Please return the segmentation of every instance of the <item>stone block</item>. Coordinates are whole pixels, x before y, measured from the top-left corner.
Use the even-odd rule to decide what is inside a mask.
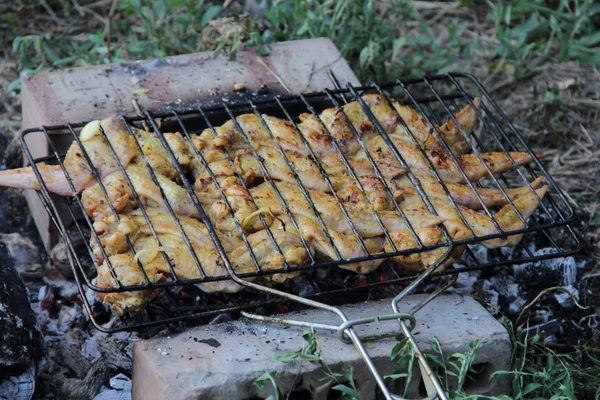
[[[253,382],[266,371],[277,370],[277,385],[285,393],[292,389],[303,394],[298,398],[326,399],[331,385],[327,385],[324,368],[315,363],[297,362],[281,363],[274,356],[300,350],[305,343],[302,338],[302,328],[253,321],[242,319],[226,323],[198,327],[172,337],[157,338],[136,343],[134,347],[132,399],[243,399],[266,398],[273,390],[268,385],[261,392]],[[431,341],[437,337],[445,355],[468,350],[469,344],[478,338],[485,341],[479,350],[475,364],[478,364],[476,382],[468,382],[469,392],[491,395],[505,394],[508,389],[506,382],[488,380],[494,371],[510,369],[511,340],[505,328],[478,303],[473,298],[456,295],[443,295],[415,314],[417,324],[413,332],[422,351],[431,351]],[[352,345],[341,342],[334,332],[318,331],[322,359],[333,371],[342,372],[352,367],[362,400],[374,399],[376,383]],[[376,336],[367,345],[369,354],[382,375],[390,374],[393,367],[390,357],[391,350],[400,337],[397,321],[384,321],[356,327],[361,336]],[[343,306],[341,308],[349,318],[358,318],[391,312],[391,299]],[[307,310],[288,314],[289,318],[329,324],[341,323],[340,318],[330,312],[319,310]],[[401,311],[407,311],[423,297],[421,295],[410,296],[402,303]],[[419,396],[418,380],[413,380],[410,390],[413,396]],[[420,370],[416,368],[414,373],[417,378]]]

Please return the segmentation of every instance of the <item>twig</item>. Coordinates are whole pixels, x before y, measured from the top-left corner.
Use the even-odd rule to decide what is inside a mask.
[[[270,72],[288,93],[291,93],[291,90],[289,88],[281,78],[266,64],[260,56],[257,56],[257,61]]]
[[[109,16],[107,23],[107,32],[106,38],[107,56],[110,64],[111,62],[112,64],[111,45],[111,19]]]
[[[141,122],[143,127],[146,131],[150,132],[150,130],[148,124],[146,123],[145,116],[139,105],[139,104],[136,99],[132,99],[132,104],[136,112],[136,113],[142,120]]]
[[[600,101],[596,100],[589,99],[567,98],[563,100],[563,104],[569,106],[581,106],[593,108],[600,108]],[[535,105],[562,104],[556,101],[550,100],[535,100],[530,103]]]
[[[112,18],[114,15],[116,11],[117,0],[113,0],[107,17],[106,26],[106,34],[107,52],[109,63],[112,63],[111,46],[111,24]]]
[[[311,82],[314,75],[315,74],[326,68],[328,68],[339,61],[342,57],[341,53],[336,59],[324,65],[323,65],[316,69],[314,69],[314,62],[311,69],[311,73],[309,75],[307,84],[304,89],[305,90],[309,87]]]
[[[444,2],[426,1],[422,1],[416,0],[412,1],[410,5],[414,8],[420,10],[428,10],[447,9],[451,9],[455,10],[458,8],[459,2]]]
[[[87,5],[88,8],[98,7],[99,6],[101,7],[112,2],[112,0],[100,0],[95,2],[94,2]]]
[[[85,12],[82,8],[81,5],[76,1],[78,0],[71,0],[72,3],[74,7],[81,17],[83,17],[85,16]]]
[[[584,347],[586,346],[576,345],[565,344],[549,342],[544,342],[545,347],[560,349],[572,349],[589,351],[598,354],[600,354],[600,348]]]
[[[22,123],[22,121],[15,121],[8,119],[3,119],[1,120],[0,121],[0,125],[11,126],[20,126]]]
[[[166,16],[163,20],[159,21],[158,22],[155,27],[155,29],[157,29],[161,26],[167,23],[176,15],[187,10],[187,6],[183,6],[176,10],[172,13]]]
[[[589,309],[589,306],[584,306],[580,305],[574,295],[567,289],[563,287],[551,287],[542,291],[528,304],[522,309],[514,323],[514,329],[515,333],[518,330],[519,326],[518,324],[524,315],[527,310],[528,310],[539,301],[540,298],[546,294],[553,291],[561,291],[568,294],[577,307],[583,310]]]
[[[45,9],[53,20],[59,25],[65,25],[65,21],[64,21],[57,16],[52,9],[47,3],[45,0],[40,0],[40,3]]]
[[[487,78],[483,81],[483,85],[484,87],[488,85],[496,76],[501,70],[502,66],[503,66],[507,56],[508,55],[504,54],[501,59],[497,62],[495,67],[491,74],[489,74]]]

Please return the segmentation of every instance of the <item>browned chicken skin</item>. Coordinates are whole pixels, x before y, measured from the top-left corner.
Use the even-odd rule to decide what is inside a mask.
[[[479,98],[442,125],[432,125],[420,112],[378,95],[364,95],[362,99],[379,124],[373,124],[359,101],[323,111],[319,116],[303,113],[297,126],[273,116],[246,114],[187,139],[178,133],[167,133],[163,136],[182,171],[193,175],[194,192],[212,223],[236,274],[251,272],[256,268],[244,240],[244,236],[263,270],[281,269],[284,264],[305,265],[312,257],[349,260],[366,255],[418,248],[417,237],[424,246],[444,244],[443,226],[454,240],[521,229],[524,225],[514,208],[527,220],[539,204],[529,187],[504,189],[506,196],[498,189],[471,187],[468,183],[533,161],[529,153],[485,153],[469,155],[467,138],[476,123]],[[90,242],[99,265],[97,285],[104,288],[116,287],[115,274],[123,286],[138,285],[170,279],[201,279],[196,259],[208,277],[228,275],[196,207],[157,134],[126,126],[116,117],[86,125],[79,136],[104,185],[105,192],[95,179],[77,143],[72,144],[63,163],[74,185],[73,191],[60,167],[37,164],[49,191],[64,195],[81,194],[85,211],[93,218],[106,258],[93,238]],[[160,289],[100,294],[118,315],[135,313],[160,293]],[[408,270],[419,271],[434,265],[448,250],[443,248],[393,258]],[[0,185],[35,189],[40,187],[30,167],[17,170],[0,172]],[[206,292],[232,292],[241,289],[231,279],[198,284]],[[382,259],[343,264],[339,267],[362,273],[373,271],[382,263]],[[522,235],[484,241],[490,247],[515,245]],[[279,273],[263,278],[266,283],[282,282],[299,274]],[[530,184],[540,199],[547,191],[540,177]],[[433,207],[430,211],[412,181],[417,181]],[[485,207],[503,207],[491,217],[479,211]],[[457,248],[445,265],[460,255],[462,248]],[[394,146],[390,148],[380,133],[381,128]],[[138,194],[145,216],[133,194]],[[131,255],[127,236],[136,253]],[[133,187],[121,172],[122,165]],[[187,234],[191,253],[181,230]],[[152,178],[149,168],[153,170],[158,185]],[[381,225],[390,233],[387,239]],[[414,175],[410,180],[405,167]],[[264,228],[271,228],[272,238]],[[102,133],[112,146],[113,154]]]

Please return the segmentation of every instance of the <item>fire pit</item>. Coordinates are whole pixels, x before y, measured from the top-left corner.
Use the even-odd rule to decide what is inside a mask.
[[[401,313],[398,304],[424,280],[440,276],[567,256],[577,252],[581,245],[573,230],[574,210],[532,150],[478,81],[470,75],[448,74],[418,79],[340,88],[302,95],[255,94],[203,103],[192,109],[164,108],[135,117],[122,117],[132,138],[136,136],[130,125],[155,132],[194,203],[223,264],[225,273],[219,276],[206,274],[200,261],[194,258],[201,277],[181,280],[175,273],[164,281],[154,282],[147,278],[144,284],[126,285],[119,281],[117,273],[109,266],[117,285],[111,288],[100,287],[94,279],[94,267],[99,267],[88,239],[90,235],[102,250],[101,242],[79,196],[57,199],[51,195],[39,170],[33,167],[41,185],[39,196],[65,244],[83,304],[95,327],[102,332],[133,331],[175,322],[200,323],[223,320],[228,315],[338,331],[341,339],[351,341],[362,356],[385,398],[392,398],[354,327],[380,320],[398,320],[402,332],[418,354],[419,349],[411,332],[415,325],[414,313],[424,307],[454,281],[450,280],[409,309]],[[485,152],[498,151],[506,155],[515,170],[510,173],[494,174],[487,166],[488,184],[499,190],[523,224],[516,229],[502,230],[496,222],[497,233],[471,236],[463,239],[453,239],[444,229],[444,239],[434,244],[423,244],[411,224],[407,223],[417,245],[399,250],[390,239],[392,249],[381,253],[370,254],[363,244],[366,255],[349,258],[340,256],[327,260],[313,258],[306,264],[289,266],[285,260],[280,268],[263,270],[248,245],[255,271],[238,274],[233,268],[214,227],[201,205],[186,174],[181,168],[163,132],[178,131],[190,142],[195,133],[207,128],[215,133],[216,126],[243,113],[255,114],[268,129],[263,113],[283,118],[298,131],[296,115],[306,112],[319,120],[318,112],[328,107],[340,108],[350,101],[356,101],[383,140],[392,150],[393,157],[406,171],[415,187],[421,187],[403,156],[395,147],[384,128],[362,96],[371,93],[391,104],[392,97],[412,107],[422,115],[423,123],[434,128],[465,107],[473,109],[481,121],[481,129],[469,138],[465,131],[459,130],[482,165]],[[85,123],[73,123],[25,130],[21,138],[25,154],[31,165],[42,161],[62,167],[73,190],[77,191],[62,162],[64,155],[56,134],[64,131],[83,148],[78,135]],[[124,293],[137,290],[163,291],[158,298],[136,316],[111,319],[91,293]],[[379,269],[367,275],[358,275],[335,266],[425,253],[441,248],[440,255],[425,272],[409,273],[391,263],[383,263]],[[382,298],[399,293],[391,302],[391,307],[364,318],[350,319],[335,305],[366,300],[367,293]],[[264,317],[256,314],[278,314],[313,306],[335,313],[341,320],[335,325],[284,318]],[[539,210],[530,217],[522,215],[505,191],[516,186],[526,186],[539,202]],[[512,250],[492,250],[482,258],[477,245],[488,240],[508,238],[522,234],[526,238]],[[195,285],[232,280],[250,290],[232,294],[206,294]],[[265,183],[271,184],[291,224],[287,229],[300,231],[284,199],[259,154],[253,149],[264,175]],[[41,159],[34,157],[27,139],[32,135],[45,137],[51,154]],[[259,283],[273,274],[301,274],[275,289]],[[550,195],[539,196],[529,183],[541,175],[550,187]],[[465,249],[460,266],[442,271],[442,266],[460,247]],[[532,166],[518,166],[508,152],[523,152],[533,159]],[[295,182],[302,196],[316,210],[310,194],[292,167]],[[134,199],[149,226],[153,225],[141,199],[133,190]],[[360,243],[361,239],[343,204],[336,198],[339,206]],[[420,189],[419,194],[432,214],[437,214],[427,194]],[[189,252],[194,252],[185,229],[178,225]],[[494,211],[476,195],[484,213],[492,217]],[[448,154],[453,153],[437,130],[432,128],[431,133],[438,136]],[[386,182],[370,154],[367,158],[381,180]],[[396,202],[395,209],[406,223],[410,220]],[[452,155],[448,161],[456,163],[459,174],[468,175]],[[293,166],[282,147],[277,147],[287,164]],[[205,168],[210,171],[207,161],[198,152],[197,157]],[[337,147],[348,171],[354,170]],[[430,382],[442,397],[436,377]],[[118,166],[133,189],[123,164]],[[422,356],[419,360],[425,371],[430,367]],[[102,181],[85,153],[97,181]],[[319,218],[320,227],[327,233],[327,225]],[[382,225],[383,234],[389,239],[391,233]],[[158,182],[154,170],[148,169],[154,181]],[[234,121],[236,130],[243,134],[244,130]],[[268,233],[278,252],[277,241]],[[469,184],[475,194],[478,184]],[[390,187],[385,187],[386,192],[393,198]],[[475,103],[477,98],[483,99],[481,106]],[[356,184],[361,185],[355,175],[351,174]],[[227,196],[221,191],[222,198],[227,204]],[[443,183],[436,171],[435,180]],[[342,111],[343,118],[349,123],[348,116]],[[161,242],[153,230],[154,240]],[[311,158],[319,163],[312,151]],[[172,209],[168,212],[177,220]]]

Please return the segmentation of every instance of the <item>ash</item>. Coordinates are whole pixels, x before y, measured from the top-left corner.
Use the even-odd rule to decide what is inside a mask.
[[[578,308],[573,300],[573,296],[582,306],[598,304],[599,296],[600,271],[594,270],[595,260],[584,255],[578,255],[516,264],[502,268],[490,268],[459,273],[456,283],[446,292],[473,296],[499,319],[505,318],[509,321],[515,321],[525,306],[531,302],[545,289],[554,288],[541,297],[528,312],[523,314],[520,324],[525,323],[525,329],[534,332],[539,330],[543,340],[547,342],[558,342],[562,344],[580,345],[599,334],[600,315]],[[473,267],[480,263],[492,263],[531,257],[545,257],[555,253],[556,249],[552,247],[540,247],[540,240],[533,240],[524,248],[507,248],[500,251],[488,249],[480,245],[469,246],[477,261],[466,254],[454,267],[458,269]],[[449,278],[440,278],[420,288],[419,292],[431,292]],[[563,288],[568,292],[557,290]]]

